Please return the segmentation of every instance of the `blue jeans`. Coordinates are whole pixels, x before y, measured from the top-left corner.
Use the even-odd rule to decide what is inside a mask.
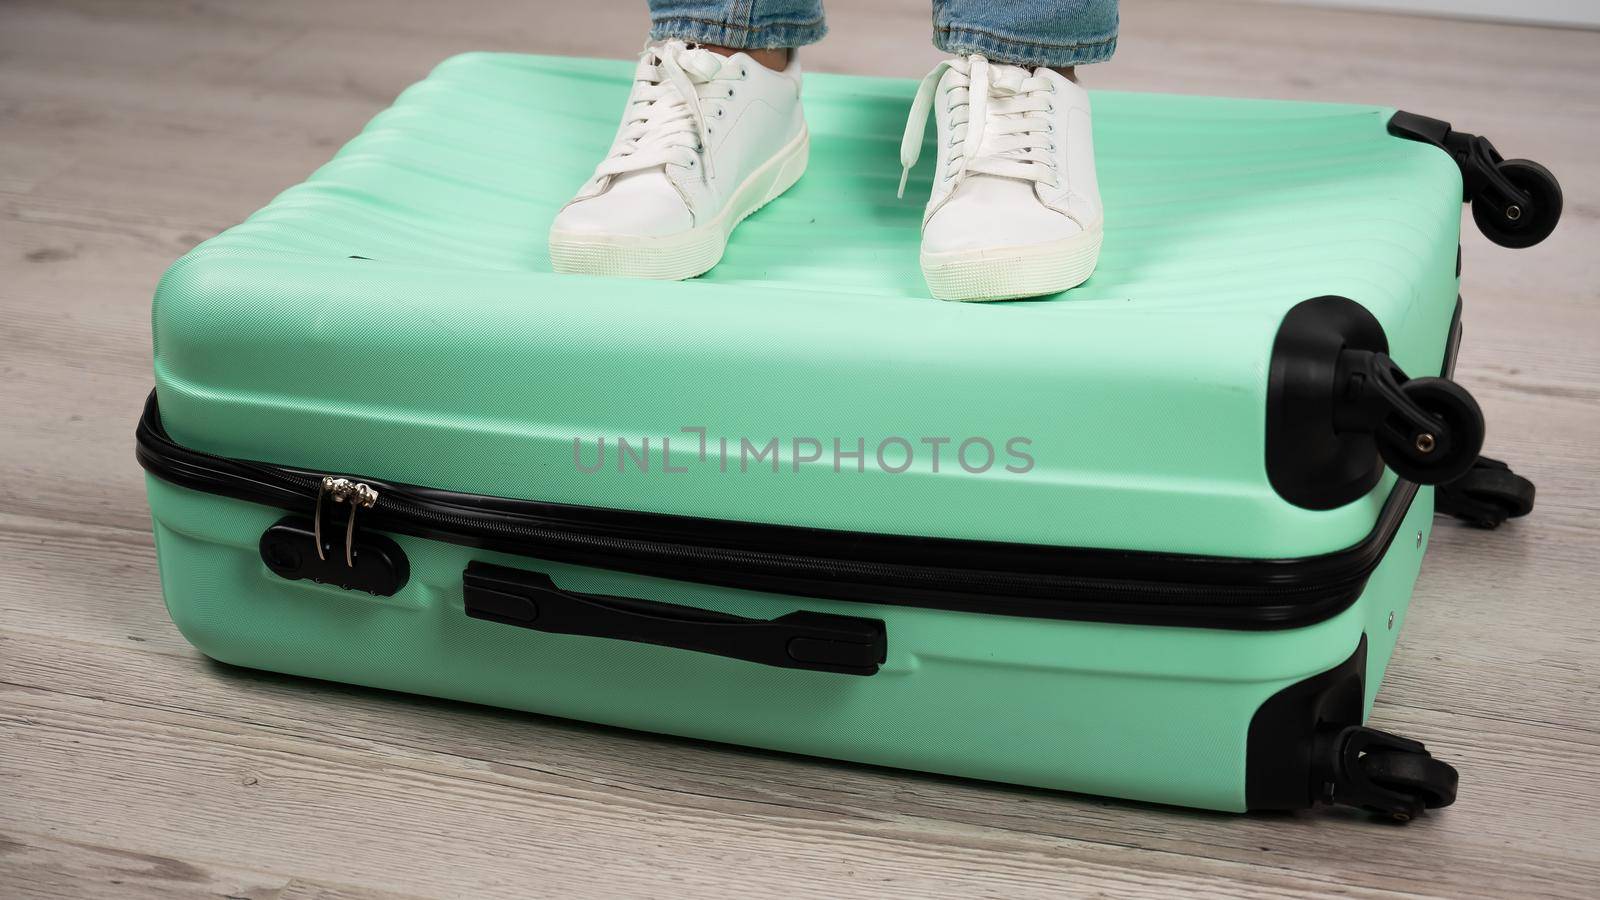
[[[1118,0],[932,0],[934,45],[951,54],[981,54],[996,62],[1028,66],[1064,67],[1107,60],[1115,50],[1119,21]],[[819,41],[827,33],[821,0],[649,0],[653,39],[674,39],[745,49],[795,47]]]

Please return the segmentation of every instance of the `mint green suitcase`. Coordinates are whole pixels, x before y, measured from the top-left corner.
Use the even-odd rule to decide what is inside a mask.
[[[1487,234],[1508,245],[1532,244],[1555,224],[1561,197],[1548,173],[1438,122],[1382,108],[1104,93],[1094,96],[1108,229],[1099,270],[1081,289],[1031,302],[967,305],[929,300],[917,266],[919,191],[896,200],[898,132],[913,88],[909,81],[811,75],[804,91],[813,149],[806,177],[738,229],[721,264],[696,281],[669,283],[552,275],[544,247],[548,222],[607,146],[632,68],[617,62],[474,54],[445,61],[306,182],[176,262],[157,289],[154,311],[156,389],[138,429],[167,607],[180,630],[203,653],[227,663],[678,735],[960,776],[1220,810],[1288,809],[1343,802],[1402,820],[1454,799],[1456,774],[1417,743],[1362,727],[1400,631],[1437,504],[1483,526],[1528,511],[1532,485],[1479,456],[1482,415],[1448,374],[1459,329],[1458,240],[1464,196]]]

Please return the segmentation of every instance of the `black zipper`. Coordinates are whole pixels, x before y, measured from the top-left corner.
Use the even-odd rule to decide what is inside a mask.
[[[1415,484],[1397,482],[1370,533],[1359,543],[1334,553],[1299,558],[1261,559],[1078,548],[987,541],[873,534],[616,510],[451,492],[341,473],[322,473],[208,454],[183,447],[166,435],[153,392],[137,428],[137,459],[149,473],[179,486],[311,515],[328,474],[363,483],[378,491],[375,504],[361,512],[360,527],[465,545],[545,560],[762,592],[1011,616],[1253,630],[1299,627],[1332,617],[1351,605],[1386,552],[1415,495]]]

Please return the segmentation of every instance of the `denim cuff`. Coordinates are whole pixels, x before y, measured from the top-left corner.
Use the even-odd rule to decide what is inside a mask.
[[[1117,33],[1066,44],[1034,42],[1007,37],[991,32],[967,27],[935,26],[934,43],[937,48],[951,54],[980,54],[997,63],[1030,67],[1064,67],[1090,64],[1107,60],[1114,54],[1117,41]]]
[[[666,15],[652,20],[650,35],[651,40],[667,40],[674,39],[739,49],[772,49],[797,47],[818,42],[828,32],[823,18],[802,22],[775,22],[752,26],[678,15]]]

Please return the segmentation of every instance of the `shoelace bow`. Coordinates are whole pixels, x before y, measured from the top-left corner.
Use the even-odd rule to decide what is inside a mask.
[[[921,81],[911,107],[901,147],[902,173],[897,196],[903,196],[909,175],[919,158],[926,124],[939,83],[946,69],[955,73],[950,93],[950,143],[940,152],[950,152],[948,173],[953,191],[968,174],[980,173],[1028,180],[1053,187],[1058,184],[1053,157],[1053,125],[1048,115],[1053,109],[1054,86],[1047,77],[1032,75],[1018,66],[995,66],[979,54],[943,60]]]
[[[690,47],[683,41],[667,41],[646,48],[636,70],[636,88],[627,110],[627,116],[613,151],[595,170],[596,176],[604,177],[653,168],[665,164],[691,165],[706,143],[709,130],[702,104],[701,89],[724,73],[725,59],[711,51]],[[704,156],[707,178],[712,175],[711,155]]]

